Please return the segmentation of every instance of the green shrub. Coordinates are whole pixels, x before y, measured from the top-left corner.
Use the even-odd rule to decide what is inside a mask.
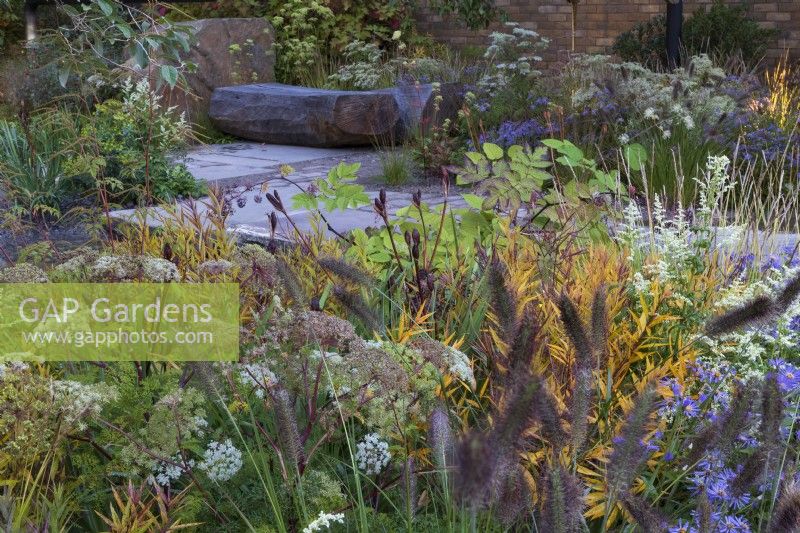
[[[625,61],[634,61],[649,65],[666,65],[666,48],[665,35],[666,19],[665,15],[658,15],[649,20],[638,23],[634,27],[618,36],[611,50]]]
[[[90,180],[85,186],[92,187],[93,181],[103,177],[108,180],[108,189],[119,194],[123,200],[152,198],[158,200],[168,201],[181,196],[197,196],[204,190],[193,178],[185,166],[172,164],[168,158],[168,153],[183,146],[189,134],[189,127],[182,115],[178,115],[173,108],[166,108],[161,105],[160,96],[151,94],[148,82],[144,80],[134,85],[131,81],[124,86],[121,100],[110,99],[98,105],[90,123],[82,129],[82,137],[87,141],[96,143],[98,157],[92,158],[78,157],[71,162],[70,169],[77,174],[81,174]]]
[[[373,42],[378,46],[391,42],[394,31],[408,24],[406,2],[377,2],[370,0],[361,0],[343,3],[334,7],[323,1],[294,0],[280,1],[272,0],[268,9],[268,17],[275,28],[277,56],[276,77],[280,82],[309,84],[309,71],[317,70],[342,54],[350,44],[356,41]]]
[[[741,54],[742,59],[749,63],[760,60],[769,44],[776,34],[776,30],[761,28],[751,17],[746,3],[736,6],[728,6],[717,0],[708,11],[702,9],[695,12],[686,22],[683,29],[683,44],[691,54],[706,53],[713,55],[727,56]]]
[[[2,0],[0,3],[0,50],[11,42],[23,36],[23,0]]]
[[[395,80],[394,65],[396,61],[392,59],[386,60],[386,52],[380,48],[377,44],[359,41],[355,41],[344,47],[343,54],[345,63],[335,72],[328,77],[328,88],[370,90],[393,85]]]
[[[714,56],[724,56],[739,55],[746,63],[753,63],[762,57],[769,43],[776,35],[775,30],[762,28],[749,16],[749,10],[746,5],[728,6],[717,0],[708,10],[699,9],[686,19],[683,26],[683,46],[688,57],[704,53]],[[642,22],[618,36],[612,48],[623,60],[639,62],[663,67],[666,63],[665,44],[666,19],[664,15],[659,15],[647,21]]]
[[[728,82],[726,71],[716,66],[707,55],[692,57],[687,67],[680,67],[671,72],[662,72],[649,69],[635,62],[615,63],[606,56],[577,56],[571,63],[572,77],[570,81],[572,88],[570,105],[573,111],[579,112],[584,109],[601,109],[609,103],[611,94],[614,108],[622,111],[620,115],[614,117],[614,126],[618,132],[628,134],[657,128],[669,137],[669,130],[680,125],[690,130],[717,123],[725,114],[732,113],[738,104],[730,95],[730,90],[738,88],[734,82]],[[602,86],[596,83],[597,78],[603,80]]]

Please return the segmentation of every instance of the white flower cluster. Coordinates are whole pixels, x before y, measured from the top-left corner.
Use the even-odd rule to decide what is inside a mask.
[[[117,281],[121,280],[136,279],[140,276],[149,281],[164,283],[180,280],[180,274],[175,264],[165,259],[145,256],[109,255],[98,257],[91,268],[94,277]]]
[[[73,425],[79,430],[83,430],[87,427],[86,420],[100,413],[105,403],[117,398],[117,390],[103,383],[91,384],[84,384],[76,381],[66,380],[57,380],[52,382],[53,396],[64,417],[64,421],[68,424]]]
[[[476,384],[471,362],[468,356],[464,353],[454,348],[447,346],[443,356],[446,358],[450,373],[458,377],[462,380],[468,383],[474,388]]]
[[[382,440],[377,433],[370,433],[363,438],[357,445],[356,457],[355,458],[359,469],[368,475],[377,475],[387,466],[391,458],[388,443]]]
[[[330,527],[332,523],[336,522],[344,524],[344,513],[339,513],[335,514],[320,512],[319,516],[301,531],[304,533],[314,533]]]
[[[326,364],[337,365],[344,362],[344,358],[339,354],[335,352],[323,352],[319,350],[312,350],[309,354],[309,360],[315,363],[319,363],[324,357]],[[373,341],[365,341],[368,343]]]
[[[531,79],[540,75],[541,71],[535,69],[534,65],[542,61],[542,57],[535,52],[548,48],[550,41],[532,30],[526,29],[513,22],[509,22],[505,25],[511,29],[511,33],[493,32],[490,36],[490,44],[484,53],[484,57],[490,65],[490,71],[478,82],[481,87],[491,92],[507,84],[511,79],[518,78]]]
[[[724,71],[715,67],[707,55],[699,55],[692,58],[689,66],[669,72],[652,71],[638,63],[615,63],[610,56],[576,56],[567,67],[571,77],[575,78],[576,89],[572,92],[572,104],[578,108],[597,105],[607,101],[609,89],[613,94],[615,103],[632,111],[626,115],[623,126],[626,131],[639,131],[656,128],[660,130],[663,138],[670,138],[676,127],[691,131],[696,130],[699,123],[711,123],[735,109],[737,104],[726,92]],[[597,79],[608,80],[608,84],[596,84]]]
[[[787,349],[794,349],[797,345],[798,335],[787,326],[800,314],[800,302],[795,302],[785,313],[774,320],[774,328],[757,327],[731,333],[715,338],[700,337],[708,348],[710,355],[698,357],[698,361],[708,370],[722,372],[723,367],[729,367],[734,369],[738,378],[744,381],[762,378],[766,364],[769,360]],[[800,267],[771,267],[763,279],[752,281],[747,279],[744,274],[724,289],[715,305],[721,312],[740,307],[760,296],[776,297],[783,289],[786,283],[800,272]]]
[[[190,418],[187,425],[187,431],[197,437],[202,437],[205,433],[205,431],[208,426],[208,421],[200,416],[195,416]]]
[[[678,276],[686,263],[696,254],[692,244],[692,235],[685,211],[679,202],[674,216],[668,217],[660,198],[657,194],[653,202],[653,215],[654,223],[653,227],[655,251],[660,259],[655,264],[647,265],[643,273],[647,276],[657,279],[662,282],[671,280]]]
[[[633,285],[637,292],[642,293],[649,289],[650,280],[654,279],[663,282],[677,279],[697,254],[706,253],[696,247],[713,234],[715,248],[719,250],[735,249],[741,238],[740,228],[733,226],[715,229],[713,215],[724,204],[725,196],[734,186],[730,184],[727,170],[731,161],[725,156],[709,156],[704,177],[697,180],[700,198],[696,217],[691,225],[687,212],[679,202],[673,215],[669,217],[659,195],[654,196],[652,213],[653,217],[652,234],[648,239],[642,224],[642,218],[638,206],[632,201],[626,205],[618,238],[632,252],[628,259],[633,263],[635,250],[653,253],[660,259],[653,264],[645,265],[641,271],[634,272]]]
[[[725,155],[719,156],[710,155],[707,160],[706,171],[702,179],[695,179],[699,187],[699,201],[698,214],[700,215],[701,221],[707,227],[711,226],[714,211],[718,208],[722,201],[725,194],[734,188],[733,184],[728,182],[728,168],[730,164],[729,158]]]
[[[153,466],[153,476],[155,481],[162,487],[171,485],[172,482],[178,480],[182,474],[191,468],[195,466],[195,461],[190,459],[187,463],[183,463],[183,459],[178,453],[170,463],[164,461],[157,463]]]
[[[318,350],[313,350],[308,354],[309,361],[313,363],[315,371],[320,362],[324,360],[323,373],[327,383],[326,386],[328,396],[333,399],[334,405],[339,406],[339,398],[352,392],[352,387],[342,381],[349,383],[352,380],[336,375],[329,375],[325,368],[327,367],[329,371],[345,363],[345,358],[341,355],[335,352],[325,352]],[[381,344],[379,341],[364,341],[369,346],[380,348]],[[370,344],[377,342],[377,345]],[[350,370],[354,373],[354,368]]]
[[[345,63],[338,71],[328,77],[329,84],[355,88],[361,90],[377,89],[380,84],[381,79],[390,73],[392,62],[384,63],[384,57],[385,53],[377,44],[356,40],[345,46],[343,52]]]
[[[269,368],[266,364],[260,363],[247,364],[239,365],[240,367],[238,375],[242,383],[255,389],[255,394],[258,398],[263,399],[265,395],[266,390],[278,382],[278,378]]]
[[[153,124],[153,131],[158,132],[154,137],[153,142],[165,148],[174,145],[180,144],[185,141],[191,130],[184,113],[177,115],[177,106],[172,106],[165,109],[162,105],[162,95],[155,92],[151,93],[150,84],[148,78],[144,77],[135,84],[129,77],[121,82],[123,111],[131,117],[155,117]]]
[[[634,200],[630,200],[625,206],[623,210],[623,220],[620,226],[620,230],[617,235],[617,239],[633,251],[645,232],[642,226],[642,216],[639,208]],[[629,261],[633,261],[633,256],[629,256]]]
[[[198,466],[212,480],[216,482],[223,482],[232,478],[242,468],[242,453],[232,443],[229,438],[223,442],[211,442],[204,453],[203,460]]]

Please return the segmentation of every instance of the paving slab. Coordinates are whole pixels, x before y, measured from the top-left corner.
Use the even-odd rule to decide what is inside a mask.
[[[277,191],[286,204],[293,223],[303,231],[310,230],[315,223],[315,213],[302,209],[291,209],[292,197],[302,191],[314,180],[324,176],[330,169],[341,161],[361,163],[359,178],[371,199],[377,198],[379,188],[374,179],[381,171],[380,154],[373,150],[358,148],[349,149],[315,148],[261,144],[248,142],[200,146],[191,149],[176,160],[184,163],[195,178],[223,187],[231,202],[232,212],[228,219],[229,230],[244,240],[265,242],[271,239],[292,240],[293,230],[285,217],[281,217],[279,230],[272,236],[267,216],[274,210],[260,190],[263,183],[269,192]],[[360,208],[322,213],[336,232],[344,234],[357,228],[379,227],[382,223],[369,204]],[[411,203],[411,192],[388,190],[387,196],[391,212]],[[162,208],[148,208],[148,223],[158,227],[166,213]],[[426,190],[425,202],[433,206],[446,201],[440,192]],[[126,209],[111,213],[116,219],[125,220],[132,218],[138,210]],[[296,169],[289,177],[290,181],[280,178],[280,167],[286,163]],[[452,206],[463,207],[467,205],[460,196],[451,196],[448,200]],[[204,198],[195,203],[201,213],[208,211]],[[181,208],[187,208],[188,202],[178,203]]]
[[[361,177],[371,178],[381,174],[380,155],[373,150],[365,148],[318,148],[295,146],[265,144],[252,142],[234,142],[236,143],[205,145],[190,148],[184,153],[175,155],[174,160],[184,164],[196,178],[216,185],[225,186],[251,185],[279,173],[282,165],[289,165],[299,171],[316,172],[325,172],[342,160],[349,163],[358,162],[362,163]]]

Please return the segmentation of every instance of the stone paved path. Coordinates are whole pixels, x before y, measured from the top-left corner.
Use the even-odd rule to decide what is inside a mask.
[[[380,157],[372,150],[359,148],[333,149],[278,145],[271,145],[249,142],[237,142],[235,143],[198,146],[191,149],[177,160],[184,163],[193,175],[198,179],[229,186],[236,185],[250,185],[277,173],[281,165],[287,164],[298,170],[316,170],[343,160],[348,162],[361,161],[365,173],[380,173]]]
[[[256,203],[256,196],[263,196],[254,185],[267,181],[267,191],[277,191],[288,209],[292,204],[291,198],[314,180],[327,174],[328,170],[340,162],[360,162],[359,180],[365,187],[369,196],[374,199],[378,195],[381,171],[380,154],[374,150],[357,148],[345,149],[328,149],[273,145],[246,142],[201,146],[192,149],[181,158],[195,177],[226,188],[233,199],[232,205],[233,211],[228,220],[229,230],[244,241],[266,242],[274,237],[283,240],[291,240],[292,231],[283,217],[279,217],[280,225],[276,235],[271,235],[267,216],[274,210],[266,199]],[[382,224],[370,205],[344,211],[322,212],[337,232],[344,233],[357,228],[378,227]],[[390,212],[410,204],[413,186],[400,190],[386,189]],[[778,234],[767,240],[765,247],[774,250],[798,245],[798,234]],[[423,187],[423,200],[430,205],[439,205],[445,200],[438,185]],[[312,214],[305,210],[291,210],[290,215],[295,224],[304,231],[311,228]],[[296,169],[290,177],[294,184],[280,179],[280,168],[285,163]],[[457,191],[447,199],[451,206],[462,207],[467,206]],[[129,209],[112,213],[118,219],[129,219],[136,211]],[[151,223],[158,226],[160,209],[149,209]],[[204,208],[202,199],[199,203],[201,212]]]
[[[182,159],[194,177],[226,188],[232,200],[233,211],[228,220],[229,229],[242,240],[264,242],[272,238],[267,216],[273,210],[266,198],[257,204],[256,196],[263,196],[255,185],[267,181],[267,191],[277,191],[288,209],[292,206],[291,198],[316,179],[325,176],[328,170],[340,162],[360,162],[359,180],[365,187],[370,198],[377,197],[380,186],[375,178],[381,175],[380,155],[371,149],[325,149],[240,142],[231,144],[200,146],[189,151]],[[357,228],[377,227],[381,223],[370,205],[355,209],[323,213],[333,228],[341,234]],[[386,190],[390,211],[406,206],[411,202],[411,187],[404,191]],[[305,210],[291,210],[290,215],[295,224],[304,231],[311,228],[313,214]],[[440,205],[445,199],[439,187],[426,187],[423,191],[423,200],[430,205]],[[287,240],[292,233],[284,217],[280,217],[280,226],[274,237]],[[290,177],[292,184],[280,178],[280,168],[285,163],[296,169]],[[134,215],[134,209],[113,212],[118,219],[127,219]],[[152,225],[159,225],[159,216],[164,210],[150,209]],[[463,207],[467,204],[457,195],[447,199],[451,205]],[[205,210],[201,200],[199,204],[201,211]]]

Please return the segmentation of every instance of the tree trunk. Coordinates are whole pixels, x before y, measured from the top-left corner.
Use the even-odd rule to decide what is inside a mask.
[[[673,69],[680,65],[681,43],[683,16],[683,0],[667,0],[666,25],[666,47],[667,65],[669,69]]]

